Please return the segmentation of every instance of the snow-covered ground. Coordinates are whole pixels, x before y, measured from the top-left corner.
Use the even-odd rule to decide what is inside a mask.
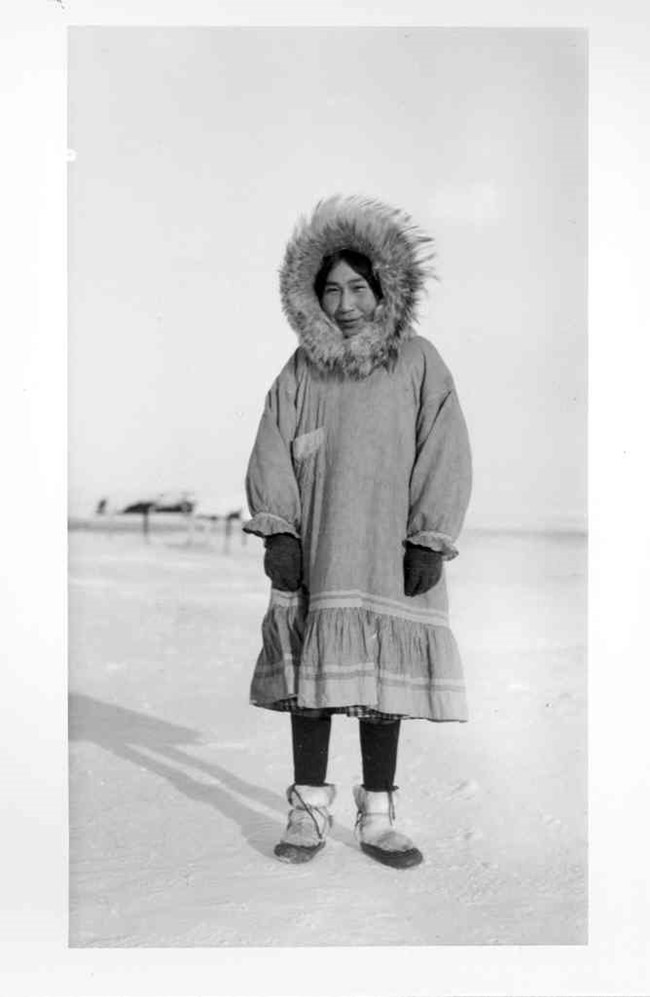
[[[403,725],[398,771],[400,823],[426,854],[423,866],[400,873],[377,865],[359,851],[353,837],[352,785],[361,778],[356,721],[340,717],[334,720],[328,778],[338,786],[333,835],[323,853],[305,867],[280,864],[271,853],[286,821],[284,790],[291,779],[289,718],[249,706],[246,697],[267,598],[259,541],[235,538],[229,554],[218,539],[197,539],[189,547],[182,533],[153,534],[148,544],[139,535],[72,531],[70,540],[70,943],[74,946],[236,946],[502,944],[578,944],[586,942],[586,540],[580,536],[465,533],[460,556],[448,569],[453,626],[466,664],[471,723],[438,725],[416,720]]]

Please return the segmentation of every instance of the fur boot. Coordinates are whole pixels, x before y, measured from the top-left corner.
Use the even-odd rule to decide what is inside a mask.
[[[420,864],[424,857],[407,836],[394,829],[395,813],[394,801],[395,791],[387,792],[377,792],[367,791],[361,786],[355,786],[353,793],[358,812],[355,828],[355,832],[362,851],[383,864],[396,868],[406,868]]]
[[[294,864],[307,862],[324,847],[327,835],[332,825],[333,819],[329,810],[335,796],[335,786],[328,784],[319,787],[294,784],[287,789],[287,799],[291,807],[285,832],[273,851],[280,860]]]

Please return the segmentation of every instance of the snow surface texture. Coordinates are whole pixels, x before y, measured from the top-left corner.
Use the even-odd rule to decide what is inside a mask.
[[[272,854],[286,820],[285,788],[291,780],[289,718],[247,705],[248,689],[268,594],[259,540],[234,538],[229,554],[220,543],[154,532],[148,544],[137,534],[70,533],[70,944],[74,947],[580,944],[586,942],[586,540],[581,536],[465,533],[459,558],[448,567],[452,620],[466,668],[471,717],[468,724],[403,723],[397,778],[401,793],[397,823],[425,853],[424,865],[404,872],[381,867],[360,852],[353,836],[352,785],[360,780],[357,720],[334,718],[328,778],[338,786],[333,833],[324,851],[309,865],[286,866]]]

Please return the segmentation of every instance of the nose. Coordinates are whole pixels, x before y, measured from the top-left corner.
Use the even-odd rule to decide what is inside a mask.
[[[352,309],[353,301],[353,296],[351,291],[347,288],[343,288],[339,303],[339,312],[346,313]]]

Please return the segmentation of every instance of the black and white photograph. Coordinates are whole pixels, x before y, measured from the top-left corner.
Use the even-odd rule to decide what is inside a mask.
[[[1,520],[3,689],[2,955],[0,991],[16,997],[601,997],[647,997],[649,982],[647,636],[645,596],[650,549],[647,426],[648,21],[639,5],[459,3],[224,0],[110,0],[26,0],[4,6],[0,26],[0,217],[4,510]]]
[[[84,27],[68,30],[69,588],[69,944],[74,947],[585,945],[587,941],[586,432],[587,44],[582,29],[328,27]]]

